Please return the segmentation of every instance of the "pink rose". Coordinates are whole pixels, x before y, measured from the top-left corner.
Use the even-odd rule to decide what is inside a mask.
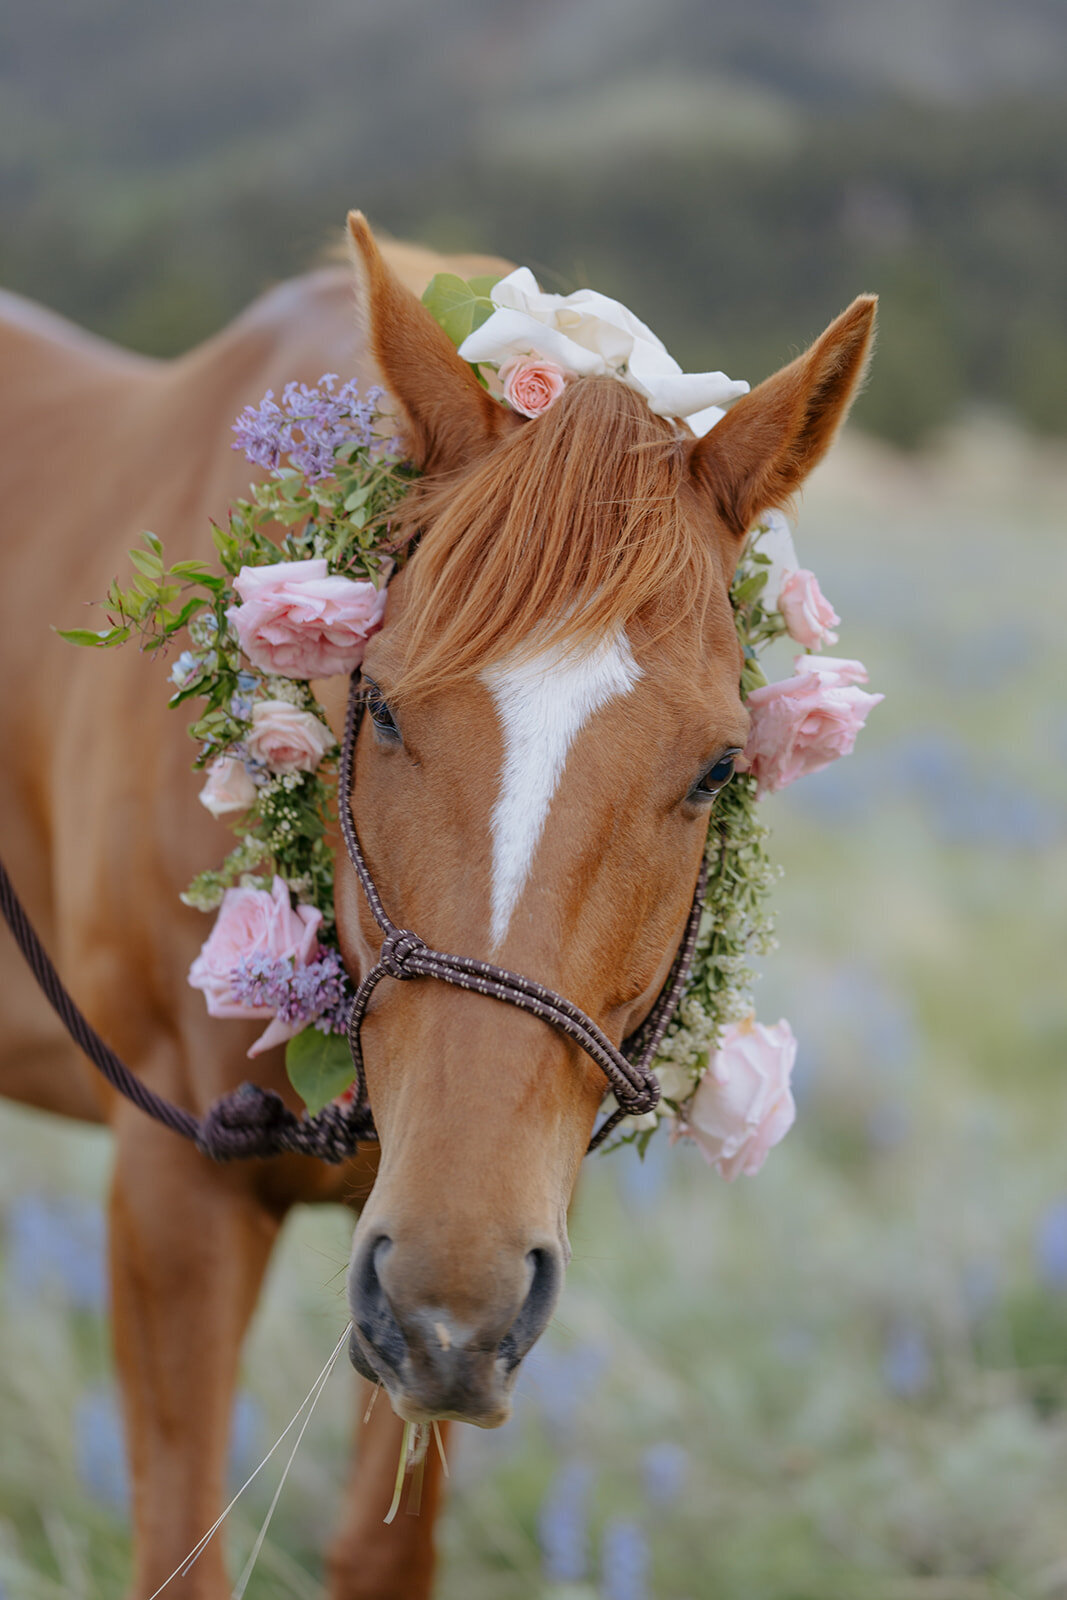
[[[302,1029],[304,1022],[286,1023],[273,1016],[269,1010],[236,1002],[231,991],[231,975],[243,959],[292,960],[295,969],[307,966],[318,955],[317,932],[323,916],[315,907],[291,905],[288,887],[280,877],[274,877],[272,891],[236,887],[225,891],[214,927],[190,969],[188,983],[204,993],[209,1014],[216,1017],[270,1019],[267,1029],[248,1051],[250,1058],[284,1041]]]
[[[362,660],[367,639],[381,626],[387,594],[370,583],[329,574],[325,558],[294,562],[282,562],[260,567],[243,567],[233,586],[243,604],[230,607],[227,613],[243,651],[257,669],[278,675],[303,679],[350,673]]]
[[[563,393],[567,376],[564,368],[554,361],[542,357],[515,355],[500,366],[499,373],[505,398],[514,409],[529,418],[535,419],[548,409]]]
[[[750,770],[757,778],[759,795],[781,789],[807,773],[818,771],[843,755],[849,754],[870,710],[885,697],[866,693],[855,685],[868,681],[866,671],[861,662],[835,658],[796,657],[794,677],[753,690],[746,699],[751,718],[749,739],[738,770]]]
[[[228,814],[246,811],[252,804],[256,795],[256,788],[242,761],[228,756],[219,756],[208,767],[206,781],[197,798],[217,819]]]
[[[789,1085],[798,1046],[789,1024],[785,1019],[770,1027],[750,1020],[730,1025],[685,1111],[686,1121],[681,1131],[698,1145],[706,1160],[729,1181],[741,1174],[751,1176],[760,1171],[769,1150],[783,1139],[795,1120],[796,1108]]]
[[[807,650],[818,650],[824,644],[835,645],[839,636],[831,630],[840,623],[840,618],[822,594],[817,580],[812,572],[806,569],[799,569],[787,574],[779,592],[778,605],[790,636]]]
[[[252,714],[252,728],[246,741],[250,756],[279,774],[314,771],[336,742],[332,731],[317,717],[285,701],[268,700],[255,703]]]

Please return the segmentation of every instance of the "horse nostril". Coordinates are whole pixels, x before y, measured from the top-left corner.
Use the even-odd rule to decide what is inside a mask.
[[[368,1243],[360,1255],[350,1286],[350,1303],[355,1325],[366,1344],[392,1368],[398,1370],[406,1354],[406,1342],[380,1278],[379,1264],[393,1248],[391,1239],[385,1234]],[[357,1360],[358,1344],[354,1337],[350,1342],[350,1360],[365,1377],[378,1380],[378,1373],[365,1370],[366,1359]]]
[[[532,1279],[525,1301],[512,1327],[500,1343],[499,1352],[510,1373],[518,1365],[543,1331],[551,1317],[559,1292],[562,1273],[557,1255],[549,1249],[539,1247],[529,1252],[526,1258],[532,1269]]]

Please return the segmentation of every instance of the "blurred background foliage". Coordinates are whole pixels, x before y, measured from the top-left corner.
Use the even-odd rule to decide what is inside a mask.
[[[880,348],[857,421],[805,492],[797,546],[843,617],[840,653],[862,658],[885,696],[851,759],[765,802],[781,861],[780,941],[757,994],[762,1018],[790,1017],[799,1038],[797,1126],[757,1179],[728,1185],[659,1135],[642,1165],[632,1150],[589,1162],[572,1220],[574,1260],[557,1318],[523,1371],[515,1420],[495,1434],[457,1429],[440,1595],[456,1600],[1067,1600],[1067,1076],[1064,634],[1067,377],[1062,63],[1067,11],[1057,0],[745,0],[571,0],[537,4],[210,0],[23,0],[0,14],[0,281],[144,350],[175,352],[219,326],[259,289],[317,258],[352,203],[401,235],[528,260],[552,289],[588,281],[635,306],[683,361],[758,378],[791,354],[860,288],[883,294]],[[108,1137],[0,1106],[0,1595],[5,1600],[119,1600],[128,1572],[127,1486],[107,1333],[102,1221]],[[293,1217],[249,1343],[232,1433],[236,1483],[285,1426],[343,1327],[342,1277],[352,1222],[338,1210]],[[351,1426],[341,1369],[310,1427],[249,1592],[250,1600],[323,1600],[322,1556],[336,1519]],[[268,1504],[275,1480],[258,1482],[233,1518],[234,1571]]]
[[[593,283],[643,314],[690,370],[716,365],[757,379],[818,331],[859,290],[882,293],[882,350],[875,381],[856,412],[860,425],[902,445],[916,445],[975,401],[999,407],[1044,433],[1067,432],[1067,105],[1062,94],[1067,8],[1052,0],[758,0],[553,0],[507,7],[492,0],[320,0],[301,8],[276,0],[186,0],[178,7],[117,0],[18,0],[0,15],[0,281],[138,349],[170,355],[212,332],[268,283],[306,267],[355,204],[382,227],[441,246],[486,250],[534,265],[548,288]]]

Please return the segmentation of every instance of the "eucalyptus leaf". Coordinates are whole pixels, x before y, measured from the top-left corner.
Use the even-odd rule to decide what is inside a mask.
[[[423,295],[423,303],[457,347],[473,331],[488,319],[495,308],[489,296],[489,291],[498,279],[484,276],[468,282],[453,274],[439,273],[434,276]]]
[[[339,1034],[326,1034],[313,1027],[308,1027],[289,1041],[286,1047],[286,1068],[290,1081],[312,1115],[320,1110],[348,1088],[354,1079],[354,1068],[347,1038]]]

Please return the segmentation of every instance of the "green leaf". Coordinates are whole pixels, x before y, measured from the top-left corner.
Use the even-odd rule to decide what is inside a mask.
[[[130,636],[130,628],[114,627],[98,631],[83,629],[73,629],[69,630],[55,629],[59,637],[75,645],[102,648],[124,643]]]
[[[753,574],[734,586],[732,593],[734,606],[747,604],[758,596],[766,586],[769,574],[761,571]]]
[[[423,303],[457,346],[489,317],[495,308],[489,297],[489,290],[497,280],[490,277],[483,277],[468,282],[453,274],[439,273],[434,276],[422,297]]]
[[[149,531],[144,531],[142,536],[145,542],[158,556],[162,556],[163,552],[163,545],[160,539],[153,533]]]
[[[354,1068],[347,1038],[343,1035],[323,1033],[313,1027],[308,1027],[289,1041],[286,1047],[286,1068],[290,1081],[311,1114],[316,1113],[343,1092],[354,1081]]]
[[[492,290],[501,279],[501,274],[490,274],[472,277],[468,282],[469,287],[476,295],[489,299]]]
[[[158,554],[133,549],[128,552],[131,562],[138,571],[148,577],[157,579],[161,577],[163,572],[163,563]]]
[[[746,660],[743,667],[741,678],[741,687],[742,697],[746,696],[755,689],[765,686],[767,682],[765,675],[757,661],[753,660]]]

